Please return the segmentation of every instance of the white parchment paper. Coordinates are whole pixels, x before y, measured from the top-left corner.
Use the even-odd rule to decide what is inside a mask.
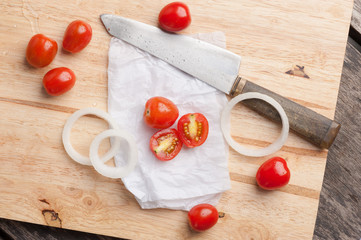
[[[221,92],[201,81],[185,73],[157,58],[116,38],[112,38],[110,44],[108,70],[108,111],[116,120],[120,127],[130,131],[136,138],[139,156],[139,161],[135,170],[128,176],[122,179],[127,189],[133,194],[142,208],[164,208],[188,210],[195,205],[201,203],[208,203],[216,205],[222,193],[230,188],[230,182],[228,168],[228,147],[221,133],[220,122],[221,112],[227,102],[226,96]],[[148,99],[155,96],[163,96],[174,102],[178,107],[180,114],[179,119],[183,114],[199,112],[205,115],[209,122],[209,134],[205,143],[199,147],[191,149],[184,145],[182,150],[173,160],[165,162],[156,159],[149,148],[150,137],[158,130],[147,127],[143,121],[143,113],[145,104]],[[225,37],[222,32],[205,34],[196,34],[195,37],[225,48]],[[124,154],[118,154],[115,158],[117,166],[122,164]],[[176,127],[177,121],[172,127]]]

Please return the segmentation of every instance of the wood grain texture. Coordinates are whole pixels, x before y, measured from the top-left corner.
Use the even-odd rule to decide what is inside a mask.
[[[361,133],[359,129],[359,123],[361,119],[360,91],[361,92],[359,71],[361,71],[361,54],[358,49],[359,45],[350,40],[347,47],[344,65],[335,117],[343,125],[333,147],[329,151],[329,155],[326,168],[322,192],[321,191],[320,205],[314,235],[314,239],[360,239],[361,235],[361,201],[361,166],[360,162],[361,150],[360,145]]]
[[[361,1],[359,0],[354,0],[354,3],[352,15],[350,27],[350,36],[357,42],[361,42]]]
[[[311,239],[313,233],[327,153],[311,145],[294,134],[290,134],[286,144],[277,154],[286,158],[292,173],[290,184],[279,191],[268,192],[262,191],[256,186],[254,177],[258,167],[267,158],[247,158],[230,150],[229,166],[232,183],[232,189],[224,194],[217,208],[225,214],[216,227],[205,233],[197,234],[189,231],[185,212],[161,209],[141,210],[131,194],[127,192],[120,180],[106,179],[95,173],[92,168],[77,165],[67,157],[61,143],[61,131],[66,119],[77,109],[91,106],[106,110],[107,82],[106,69],[109,38],[98,18],[100,13],[113,13],[155,25],[159,11],[167,1],[121,1],[109,0],[93,2],[77,1],[63,1],[61,7],[57,2],[25,1],[2,1],[0,5],[2,26],[0,24],[0,59],[2,63],[0,70],[0,111],[4,117],[0,119],[0,192],[0,217],[41,224],[53,224],[44,214],[54,214],[54,224],[61,224],[63,228],[134,239],[182,239],[186,238],[203,239]],[[352,5],[352,0],[322,1],[307,0],[302,2],[296,1],[234,1],[231,8],[227,1],[186,1],[192,10],[193,24],[184,33],[224,31],[227,38],[227,48],[244,57],[240,75],[331,118],[334,114]],[[33,69],[24,62],[24,52],[27,42],[33,34],[40,32],[52,37],[60,43],[68,22],[81,18],[92,24],[94,36],[89,46],[81,53],[73,55],[60,51],[51,66],[43,69]],[[266,146],[278,136],[281,128],[242,106],[236,106],[232,113],[232,134],[237,141],[248,146],[259,147]],[[41,88],[41,78],[47,70],[58,66],[70,66],[78,76],[77,84],[69,93],[57,98],[49,98]],[[72,139],[79,151],[86,153],[93,136],[107,127],[103,122],[94,118],[84,118],[74,128]],[[288,74],[296,66],[302,66],[308,78]]]
[[[115,240],[120,238],[117,238],[93,234],[62,229],[22,222],[14,221],[13,220],[1,219],[0,224],[0,239],[9,240],[20,240],[24,239],[31,240],[58,240],[62,239],[71,240],[80,240],[78,239],[87,240]]]

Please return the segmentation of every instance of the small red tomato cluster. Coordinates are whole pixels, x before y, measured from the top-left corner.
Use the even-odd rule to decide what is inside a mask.
[[[26,51],[26,58],[28,63],[33,67],[40,68],[47,66],[52,62],[56,55],[58,50],[57,42],[49,38],[42,34],[36,34],[29,41]],[[63,40],[63,49],[69,52],[74,53],[78,52],[85,48],[90,42],[92,35],[92,27],[87,23],[80,20],[76,20],[69,24],[65,32]],[[74,86],[76,79],[74,72],[68,68],[64,67],[58,67],[60,68],[55,68],[46,73],[43,79],[43,85],[47,93],[52,96],[58,96],[70,90]]]
[[[192,148],[197,147],[203,144],[207,138],[209,126],[206,117],[200,113],[189,113],[181,117],[178,122],[177,129],[170,128],[176,121],[179,115],[178,107],[170,100],[166,98],[157,96],[159,97],[153,97],[148,100],[145,105],[145,109],[143,114],[143,118],[146,124],[147,125],[153,128],[161,129],[152,136],[150,140],[150,149],[157,158],[162,161],[168,161],[177,156],[184,144],[188,147]]]

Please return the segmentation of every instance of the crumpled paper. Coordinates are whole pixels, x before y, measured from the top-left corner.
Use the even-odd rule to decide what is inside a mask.
[[[228,169],[228,147],[222,135],[220,125],[221,112],[227,102],[226,96],[221,92],[201,81],[185,73],[163,61],[117,38],[112,38],[110,42],[108,69],[108,111],[115,119],[121,128],[125,129],[134,134],[137,143],[139,158],[137,166],[133,172],[122,180],[125,186],[135,197],[141,207],[145,209],[154,208],[165,208],[181,210],[187,210],[200,203],[217,204],[222,192],[230,189],[230,181]],[[149,141],[151,137],[158,130],[147,127],[143,121],[144,106],[147,100],[155,96],[162,96],[168,98],[176,104],[179,110],[179,119],[183,114],[199,112],[205,115],[209,122],[209,135],[204,144],[195,148],[188,148],[184,145],[179,154],[172,160],[164,162],[157,159],[149,148]],[[192,36],[225,48],[225,35],[219,32],[204,34],[199,34]],[[115,165],[121,165],[125,159],[125,155],[121,153],[115,156]],[[177,121],[172,127],[176,128]]]

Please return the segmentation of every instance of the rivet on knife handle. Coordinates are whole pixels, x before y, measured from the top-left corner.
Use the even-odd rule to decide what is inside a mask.
[[[277,94],[258,85],[249,81],[238,78],[236,82],[236,88],[231,93],[233,97],[241,93],[252,92],[259,92],[267,95],[275,99],[284,109],[289,119],[290,128],[308,141],[319,147],[328,149],[332,144],[340,128],[340,124],[314,111]],[[273,121],[280,122],[281,120],[276,110],[271,106],[265,102],[257,99],[250,99],[243,102],[245,105]]]

